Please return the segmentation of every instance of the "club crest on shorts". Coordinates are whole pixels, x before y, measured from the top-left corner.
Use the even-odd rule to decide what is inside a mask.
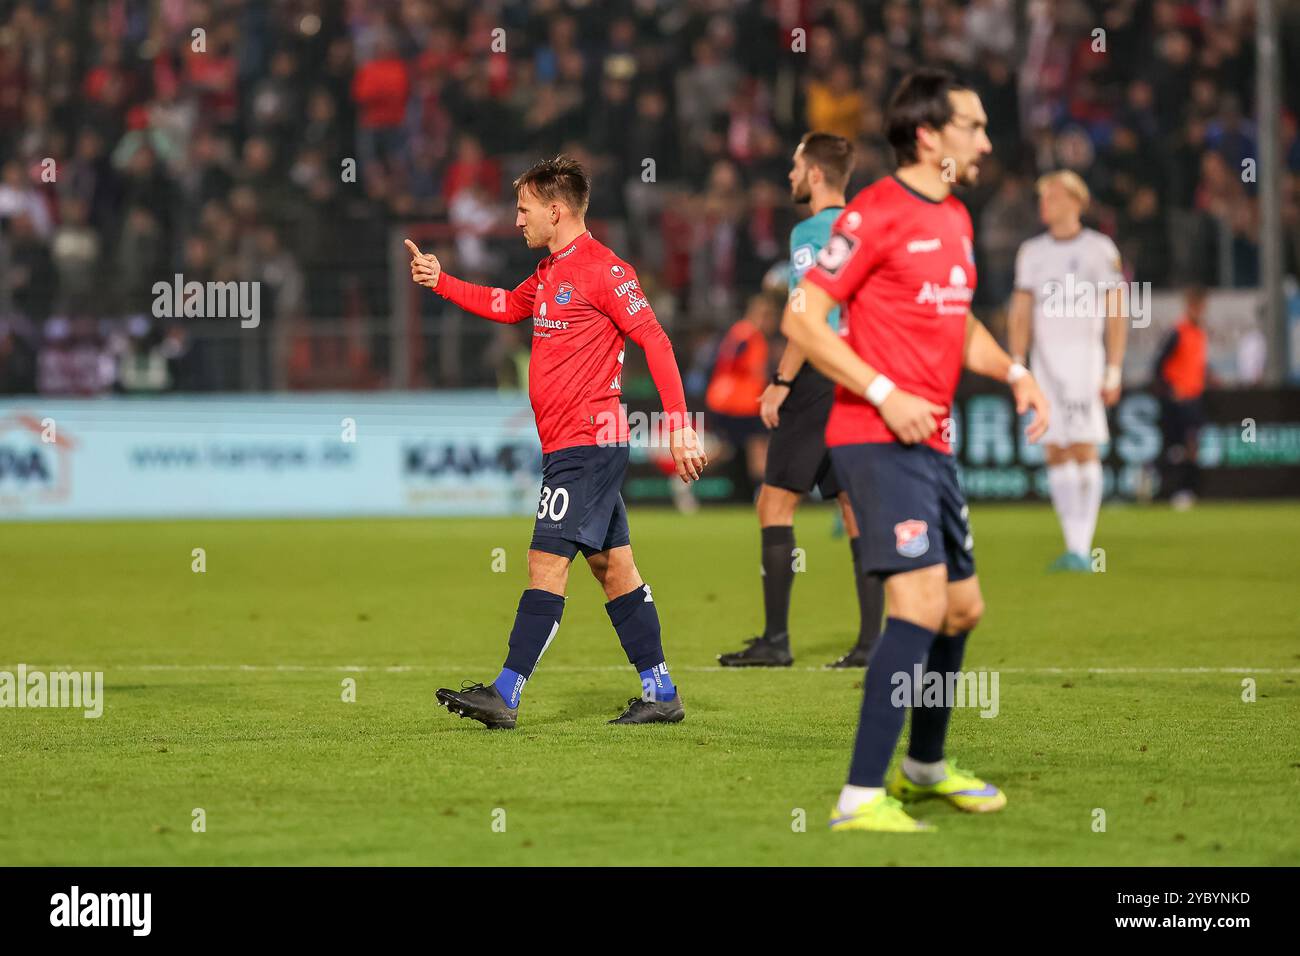
[[[918,519],[910,519],[899,523],[894,526],[896,538],[896,549],[900,555],[909,558],[916,558],[926,553],[929,549],[928,526],[926,522]]]

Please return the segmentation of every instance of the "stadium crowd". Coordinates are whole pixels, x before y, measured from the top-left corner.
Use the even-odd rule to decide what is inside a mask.
[[[1258,208],[1250,165],[1255,156],[1253,4],[1231,0],[919,0],[632,0],[594,4],[581,0],[24,0],[0,3],[0,393],[95,394],[100,392],[330,386],[381,387],[389,381],[388,315],[408,303],[389,301],[393,227],[420,228],[452,272],[494,285],[517,281],[536,261],[513,231],[512,175],[538,157],[566,150],[588,163],[596,179],[589,218],[638,269],[656,312],[675,338],[690,389],[699,393],[717,339],[786,257],[789,230],[798,218],[785,178],[794,144],[807,128],[835,132],[856,141],[859,161],[849,194],[892,168],[881,125],[886,94],[903,72],[920,63],[949,65],[982,94],[996,151],[978,187],[963,194],[975,217],[980,274],[977,307],[991,319],[1009,296],[1017,244],[1039,230],[1033,184],[1039,171],[1066,166],[1082,174],[1096,197],[1089,219],[1118,241],[1130,278],[1165,286],[1192,280],[1237,288],[1258,282]],[[479,385],[519,381],[519,330],[462,322],[426,295],[415,385]],[[260,281],[262,318],[255,331],[228,320],[155,318],[153,285],[179,272],[188,281]],[[1286,266],[1300,275],[1300,80],[1284,77]],[[1300,24],[1296,4],[1284,5],[1283,68],[1300,63]]]

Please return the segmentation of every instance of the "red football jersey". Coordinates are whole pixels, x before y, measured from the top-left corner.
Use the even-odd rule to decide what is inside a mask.
[[[443,272],[435,291],[459,305],[495,321],[514,323],[532,317],[533,334],[529,373],[529,393],[544,454],[563,448],[627,441],[627,420],[620,400],[625,336],[643,348],[666,413],[678,415],[684,425],[687,410],[681,380],[671,345],[640,288],[634,269],[586,232],[563,250],[543,258],[532,276],[511,291],[470,285]]]
[[[944,406],[948,417],[961,372],[967,320],[976,283],[972,223],[965,205],[951,194],[942,201],[929,200],[890,175],[861,191],[846,207],[806,278],[846,305],[847,325],[840,329],[857,355],[903,390]],[[827,446],[898,440],[866,398],[838,385],[826,429]],[[927,444],[948,454],[951,450],[940,425]]]

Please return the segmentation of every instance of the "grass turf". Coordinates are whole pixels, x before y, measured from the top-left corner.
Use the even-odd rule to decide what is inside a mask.
[[[808,507],[796,521],[808,569],[797,578],[792,617],[795,667],[781,672],[716,670],[715,654],[735,648],[761,625],[756,527],[748,510],[709,510],[690,518],[642,507],[631,515],[638,562],[657,599],[670,665],[684,693],[688,720],[679,726],[609,727],[605,723],[639,688],[604,614],[598,585],[576,565],[562,629],[526,692],[518,731],[492,733],[433,706],[435,687],[496,676],[524,574],[528,519],[20,524],[0,529],[0,668],[104,670],[106,706],[100,720],[59,709],[1,709],[0,860],[8,864],[1084,864],[1299,864],[1300,617],[1294,582],[1300,559],[1300,504],[1202,506],[1190,513],[1108,506],[1100,522],[1106,574],[1053,576],[1042,570],[1059,549],[1054,517],[1045,507],[976,506],[972,524],[988,613],[969,645],[966,668],[999,671],[1000,711],[990,720],[967,708],[954,714],[948,753],[1007,790],[1009,808],[986,818],[927,803],[915,811],[939,830],[915,835],[828,834],[824,824],[846,770],[860,701],[860,674],[814,670],[847,648],[857,627],[846,541],[831,539],[829,509]],[[206,573],[192,572],[192,548],[206,549]],[[493,572],[494,548],[505,549],[509,570]],[[1242,701],[1245,677],[1257,681],[1257,700]],[[205,810],[206,832],[192,832],[193,809]],[[356,680],[356,702],[342,701],[344,679]]]

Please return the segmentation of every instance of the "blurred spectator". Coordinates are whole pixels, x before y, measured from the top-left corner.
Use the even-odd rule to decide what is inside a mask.
[[[1152,377],[1153,389],[1161,401],[1161,422],[1164,433],[1165,473],[1162,484],[1176,510],[1185,510],[1194,504],[1199,482],[1198,450],[1200,428],[1207,422],[1203,402],[1203,395],[1211,374],[1208,365],[1207,335],[1204,324],[1207,293],[1203,287],[1193,287],[1187,291],[1184,315],[1167,337],[1157,355]]]
[[[61,223],[56,229],[51,245],[51,255],[57,274],[57,309],[66,314],[89,315],[96,311],[94,302],[101,292],[101,242],[99,234],[87,221],[87,206],[85,201],[75,196],[68,196],[60,203]]]
[[[860,132],[864,102],[861,92],[854,86],[852,68],[846,62],[837,62],[832,68],[826,81],[814,80],[809,83],[807,94],[807,129],[835,134],[853,141],[857,139]]]
[[[357,70],[351,92],[358,109],[358,144],[363,165],[387,159],[399,153],[403,144],[403,127],[407,102],[410,92],[410,76],[407,64],[398,54],[395,41],[389,32],[381,31],[376,39],[374,54]]]
[[[31,345],[15,326],[8,322],[0,321],[0,395],[8,395],[30,393],[36,391],[36,359],[35,352]]]
[[[751,297],[744,314],[727,332],[718,348],[705,399],[710,415],[708,427],[722,435],[732,450],[732,460],[738,465],[732,469],[736,480],[753,495],[763,477],[768,434],[758,412],[759,400],[768,383],[772,367],[768,341],[775,332],[779,318],[778,306],[770,295],[759,294]]]
[[[462,189],[474,187],[494,201],[501,191],[501,174],[499,162],[486,156],[478,139],[471,134],[463,134],[457,138],[456,154],[448,165],[443,180],[442,195],[444,202],[450,205]]]
[[[53,222],[46,201],[32,184],[21,162],[17,160],[10,160],[0,170],[0,227],[4,226],[7,220],[25,219],[30,230],[41,240],[48,239],[52,232]]]
[[[37,322],[42,321],[50,315],[53,305],[56,273],[47,243],[38,232],[31,216],[24,211],[9,221],[7,280],[12,301],[21,314]]]

